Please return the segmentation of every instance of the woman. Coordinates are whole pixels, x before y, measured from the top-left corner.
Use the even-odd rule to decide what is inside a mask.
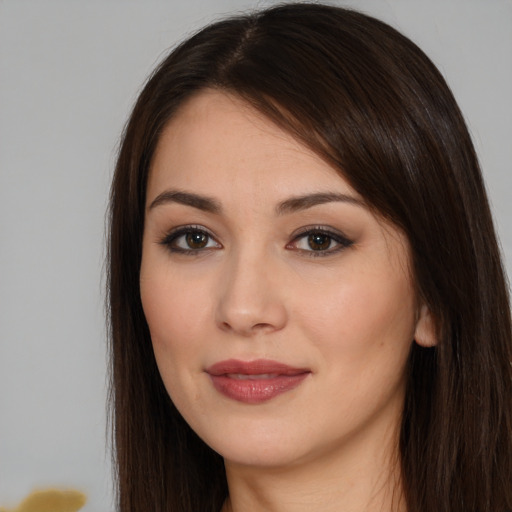
[[[139,97],[125,131],[112,188],[109,275],[114,423],[120,510],[203,511],[270,510],[511,511],[511,325],[507,291],[489,209],[474,149],[458,107],[439,72],[415,45],[384,23],[353,11],[322,5],[290,4],[212,24],[178,47],[156,70]]]

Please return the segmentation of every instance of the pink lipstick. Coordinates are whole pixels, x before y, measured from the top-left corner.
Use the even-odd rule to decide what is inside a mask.
[[[248,404],[257,404],[268,401],[279,395],[295,388],[312,372],[308,369],[292,367],[275,361],[260,359],[247,362],[232,359],[219,362],[206,369],[206,373],[210,376],[213,385],[218,392],[231,399]]]

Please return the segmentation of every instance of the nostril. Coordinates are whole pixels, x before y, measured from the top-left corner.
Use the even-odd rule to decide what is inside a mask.
[[[255,334],[261,331],[261,333],[276,330],[276,328],[270,323],[264,323],[264,322],[252,324],[253,325],[247,324],[245,326],[241,326],[231,325],[228,321],[224,321],[220,323],[221,329],[225,331],[232,331],[241,333],[245,333],[247,335]]]
[[[287,321],[287,313],[285,305],[279,296],[273,294],[268,291],[242,289],[239,282],[237,287],[232,286],[228,287],[219,298],[215,305],[215,318],[216,324],[223,332],[235,332],[245,336],[250,336],[257,333],[264,334],[283,329]]]
[[[258,323],[253,326],[253,330],[261,330],[269,328],[273,328],[272,327],[269,323]]]

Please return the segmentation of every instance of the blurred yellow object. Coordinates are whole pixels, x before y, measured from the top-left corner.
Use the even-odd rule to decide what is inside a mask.
[[[65,491],[53,490],[42,490],[33,492],[26,498],[22,502],[18,507],[11,509],[0,508],[0,512],[75,512],[82,508],[86,502],[86,496],[78,491],[70,490]]]

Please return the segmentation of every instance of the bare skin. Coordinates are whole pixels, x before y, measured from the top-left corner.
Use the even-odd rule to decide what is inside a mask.
[[[168,393],[187,422],[205,442],[224,457],[230,496],[222,512],[299,512],[315,510],[343,512],[404,512],[398,466],[398,434],[404,397],[406,363],[413,340],[426,346],[434,343],[429,313],[416,297],[409,269],[409,246],[401,231],[377,217],[337,171],[241,100],[218,91],[202,91],[179,110],[160,137],[149,178],[140,282],[142,301],[159,369]],[[302,378],[294,388],[268,393],[277,377],[272,370],[248,376],[241,370],[230,370],[218,377],[210,368],[235,360],[247,365],[269,360],[301,372]]]

